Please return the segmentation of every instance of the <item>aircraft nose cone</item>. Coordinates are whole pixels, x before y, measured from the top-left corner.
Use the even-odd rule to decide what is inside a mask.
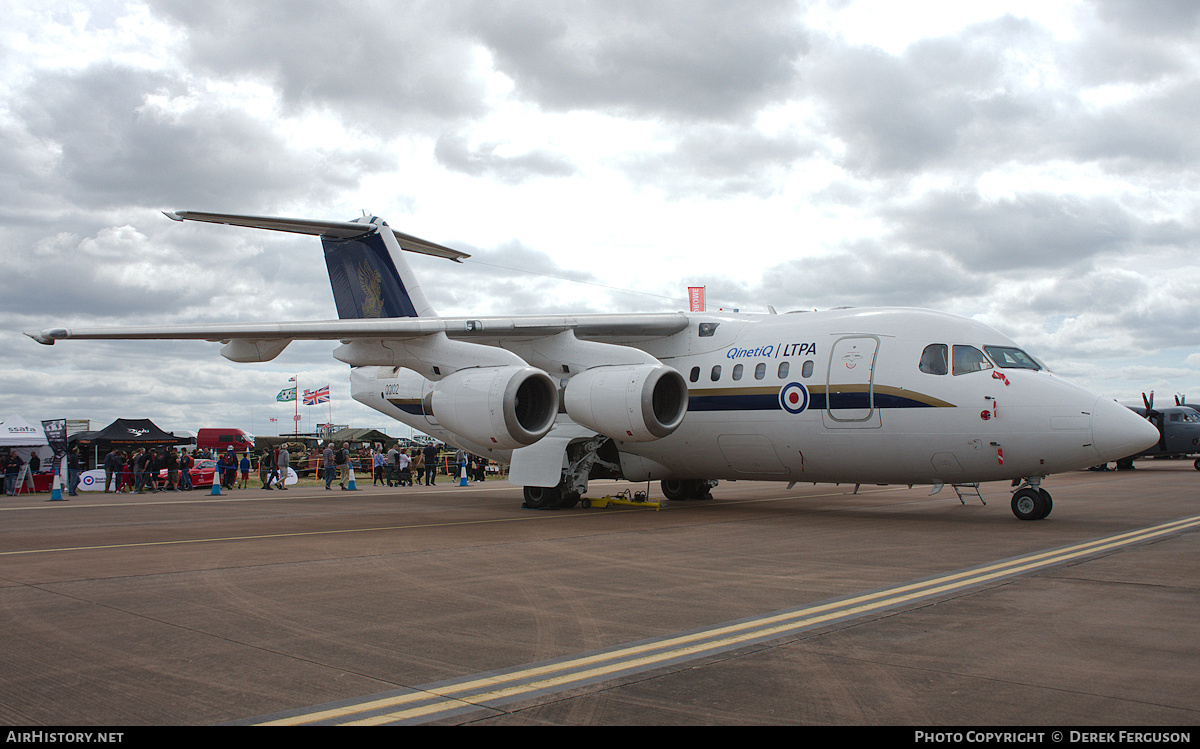
[[[1151,423],[1128,408],[1110,399],[1099,398],[1092,411],[1093,444],[1102,461],[1115,461],[1134,455],[1154,445],[1159,439],[1159,432]]]

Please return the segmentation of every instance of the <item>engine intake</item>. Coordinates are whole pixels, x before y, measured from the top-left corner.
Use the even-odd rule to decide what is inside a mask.
[[[441,426],[474,442],[500,449],[514,449],[534,443],[547,434],[553,425],[558,409],[558,394],[556,384],[544,371],[531,367],[510,366],[497,368],[475,368],[460,370],[435,383],[427,396],[426,411],[434,416]]]
[[[572,377],[565,388],[564,403],[567,412],[575,422],[619,441],[636,442],[652,441],[669,435],[681,424],[687,410],[688,390],[684,378],[675,370],[664,365],[596,366]]]

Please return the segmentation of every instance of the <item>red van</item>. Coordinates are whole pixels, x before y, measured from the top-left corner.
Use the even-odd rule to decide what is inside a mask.
[[[254,437],[240,429],[230,428],[202,428],[197,431],[196,449],[208,449],[220,453],[226,451],[231,445],[236,453],[254,449]]]

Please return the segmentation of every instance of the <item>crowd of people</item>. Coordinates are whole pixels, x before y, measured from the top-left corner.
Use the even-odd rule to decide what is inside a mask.
[[[111,451],[104,459],[105,484],[104,491],[108,493],[139,493],[169,491],[190,491],[193,487],[190,471],[196,460],[209,458],[207,451],[197,450],[190,454],[186,448],[169,447],[132,448],[128,451],[122,448]],[[74,495],[78,480],[76,470],[70,470],[70,458],[67,466],[72,475],[69,481],[69,494]]]
[[[384,485],[391,487],[421,485],[432,486],[436,484],[436,476],[441,470],[448,476],[457,477],[458,467],[465,462],[469,464],[472,477],[481,482],[485,472],[486,460],[469,456],[461,450],[456,453],[453,464],[448,461],[444,464],[439,460],[443,447],[434,443],[421,447],[403,447],[397,442],[388,449],[377,443],[371,448],[363,448],[357,452],[359,466],[370,466],[374,485]],[[336,445],[326,442],[321,453],[323,474],[326,489],[331,489],[334,481],[338,481],[340,488],[346,491],[348,472],[356,456],[347,443]]]
[[[352,451],[346,442],[339,445],[327,442],[321,451],[322,473],[328,491],[336,479],[341,489],[346,490],[348,472],[357,458],[358,465],[364,468],[370,466],[374,485],[384,485],[391,487],[422,485],[434,486],[439,472],[453,480],[458,479],[464,467],[470,480],[478,482],[484,481],[489,463],[488,459],[459,450],[453,454],[453,459],[442,460],[443,445],[429,444],[422,447],[402,447],[398,442],[386,449],[377,442],[373,447]]]
[[[104,493],[138,493],[193,490],[192,471],[198,460],[216,460],[214,482],[226,489],[248,488],[253,471],[257,471],[261,489],[287,490],[288,467],[293,459],[293,452],[286,444],[238,455],[232,448],[217,456],[210,450],[157,446],[114,449],[103,459]],[[347,442],[336,445],[326,441],[323,448],[308,455],[310,466],[320,465],[319,475],[328,491],[335,479],[343,490],[347,489],[351,470],[370,468],[374,485],[393,487],[421,485],[434,486],[438,472],[456,481],[464,471],[469,479],[478,482],[486,478],[488,459],[459,450],[443,459],[443,444],[406,447],[397,442],[387,449],[380,444],[352,450]],[[40,461],[35,452],[26,464],[14,451],[7,456],[0,456],[5,478],[5,494],[12,496],[25,484],[32,490],[32,475],[40,469]],[[76,447],[68,455],[68,495],[75,496],[84,463]]]

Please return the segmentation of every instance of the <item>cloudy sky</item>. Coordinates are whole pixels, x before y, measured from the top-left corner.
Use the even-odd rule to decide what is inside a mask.
[[[1200,7],[1194,0],[934,2],[651,0],[368,2],[0,1],[0,352],[0,418],[151,418],[167,430],[236,425],[259,435],[291,430],[293,407],[273,400],[294,373],[304,387],[332,386],[333,409],[303,408],[305,429],[325,419],[407,435],[407,429],[349,400],[348,368],[329,357],[334,343],[297,342],[269,365],[233,365],[208,343],[33,342],[21,332],[55,326],[329,319],[336,315],[318,241],[311,238],[166,220],[160,210],[200,210],[345,220],[369,210],[404,231],[474,254],[463,266],[424,256],[410,260],[442,315],[684,310],[687,285],[707,285],[709,306],[753,311],[906,304],[955,312],[995,326],[1073,380],[1128,403],[1153,388],[1160,403],[1181,392],[1200,402]]]

